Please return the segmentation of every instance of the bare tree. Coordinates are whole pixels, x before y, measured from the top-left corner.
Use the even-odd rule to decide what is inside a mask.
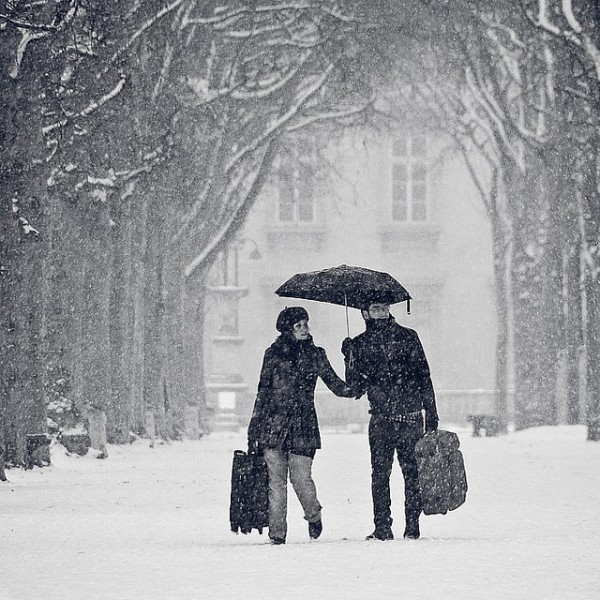
[[[589,440],[600,441],[600,367],[597,358],[600,347],[599,327],[600,309],[597,292],[599,271],[598,238],[600,233],[598,171],[598,134],[600,111],[600,9],[596,3],[574,0],[523,0],[521,4],[531,24],[543,35],[553,40],[554,46],[561,46],[569,58],[568,64],[571,68],[571,76],[563,82],[564,93],[568,96],[572,104],[583,110],[585,129],[580,128],[571,139],[577,148],[576,170],[578,176],[573,187],[582,213],[581,256],[585,283],[584,337],[587,369],[586,416]]]
[[[47,294],[33,305],[42,322],[43,344],[36,360],[19,361],[23,365],[58,363],[64,368],[46,370],[46,380],[59,371],[68,373],[78,412],[91,408],[108,413],[109,439],[126,442],[130,429],[144,434],[149,413],[165,436],[188,404],[202,406],[201,355],[201,311],[204,277],[219,249],[238,228],[257,195],[276,153],[277,141],[287,133],[325,120],[352,119],[368,107],[372,98],[360,77],[351,78],[352,58],[345,53],[359,25],[353,15],[335,2],[213,3],[177,0],[151,3],[125,2],[108,10],[100,3],[45,3],[34,19],[22,6],[13,3],[1,12],[4,97],[13,108],[7,119],[15,131],[2,153],[10,146],[20,156],[7,161],[1,191],[16,199],[1,220],[4,228],[21,223],[20,236],[37,234],[31,208],[13,193],[20,185],[28,197],[34,183],[41,189],[51,228],[42,223],[44,264],[32,259],[32,245],[28,245],[21,261],[13,243],[2,247],[3,271],[16,274],[6,293],[27,293],[32,287],[16,280],[27,264],[37,265]],[[9,301],[2,337],[13,331],[10,322],[17,304]],[[20,388],[14,377],[2,394],[3,406],[17,406],[3,400]],[[23,395],[43,408],[43,390],[33,398],[23,387]],[[19,134],[30,130],[36,142],[26,145]],[[34,424],[23,429],[44,430],[45,414]],[[21,463],[23,443],[16,441],[20,449],[10,460]],[[27,102],[14,102],[9,93],[26,95]],[[10,417],[24,424],[21,408]],[[189,334],[190,318],[197,336]],[[21,175],[19,161],[28,169]]]

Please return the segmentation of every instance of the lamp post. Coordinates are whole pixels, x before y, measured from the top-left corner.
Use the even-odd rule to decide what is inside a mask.
[[[239,301],[248,294],[248,288],[239,285],[239,254],[249,241],[255,246],[248,257],[253,260],[261,259],[261,255],[256,242],[250,238],[237,238],[225,247],[216,263],[213,275],[213,283],[208,286],[210,306],[207,322],[209,329],[207,337],[210,341],[207,351],[207,380],[206,385],[208,406],[213,412],[211,426],[212,430],[237,430],[240,425],[236,410],[238,402],[238,396],[246,391],[247,387],[237,367],[242,362],[241,349],[244,341],[239,332]]]

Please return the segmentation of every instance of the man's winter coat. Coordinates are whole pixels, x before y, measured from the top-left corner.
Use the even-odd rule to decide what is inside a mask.
[[[346,359],[346,382],[361,393],[367,392],[371,414],[394,420],[400,420],[425,408],[427,429],[437,429],[438,419],[434,392],[427,360],[417,333],[414,330],[400,326],[391,315],[387,320],[366,320],[366,332],[343,344],[342,350]]]
[[[314,394],[317,377],[321,378],[332,392],[338,396],[351,397],[355,395],[352,389],[336,375],[323,348],[315,346],[311,337],[304,341],[296,341],[290,333],[284,333],[267,349],[264,356],[258,389],[258,393],[248,431],[249,447],[257,442],[260,448],[280,449],[300,453],[307,453],[321,447],[320,432],[314,402]]]

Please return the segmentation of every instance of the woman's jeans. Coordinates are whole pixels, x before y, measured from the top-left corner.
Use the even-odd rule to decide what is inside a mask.
[[[310,522],[318,522],[321,518],[321,506],[317,498],[316,487],[311,475],[312,463],[312,458],[285,451],[273,449],[266,449],[264,453],[269,475],[269,535],[271,539],[276,538],[285,539],[287,532],[287,486],[288,470],[291,483],[304,511],[304,518]]]

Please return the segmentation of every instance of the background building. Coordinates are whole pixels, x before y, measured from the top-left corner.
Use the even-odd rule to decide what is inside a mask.
[[[255,396],[263,353],[277,335],[274,325],[277,314],[284,306],[301,305],[309,310],[311,330],[316,344],[324,347],[336,371],[343,377],[342,339],[347,335],[344,307],[275,296],[274,290],[296,272],[316,270],[346,263],[389,272],[407,288],[413,297],[410,316],[404,303],[391,307],[398,323],[417,329],[429,360],[443,422],[463,422],[470,412],[493,412],[495,316],[490,230],[482,203],[460,158],[448,152],[443,145],[420,134],[359,135],[355,133],[325,144],[310,138],[296,138],[281,156],[275,174],[250,215],[243,233],[215,268],[224,288],[213,290],[207,336],[207,374],[216,413],[233,412],[232,419],[245,424]],[[364,423],[367,418],[367,400],[353,401],[333,397],[324,386],[318,388],[318,410],[322,424]],[[358,310],[349,309],[349,334],[354,337],[365,328]],[[229,342],[223,340],[223,327],[228,328]],[[221,316],[230,312],[229,327]]]

